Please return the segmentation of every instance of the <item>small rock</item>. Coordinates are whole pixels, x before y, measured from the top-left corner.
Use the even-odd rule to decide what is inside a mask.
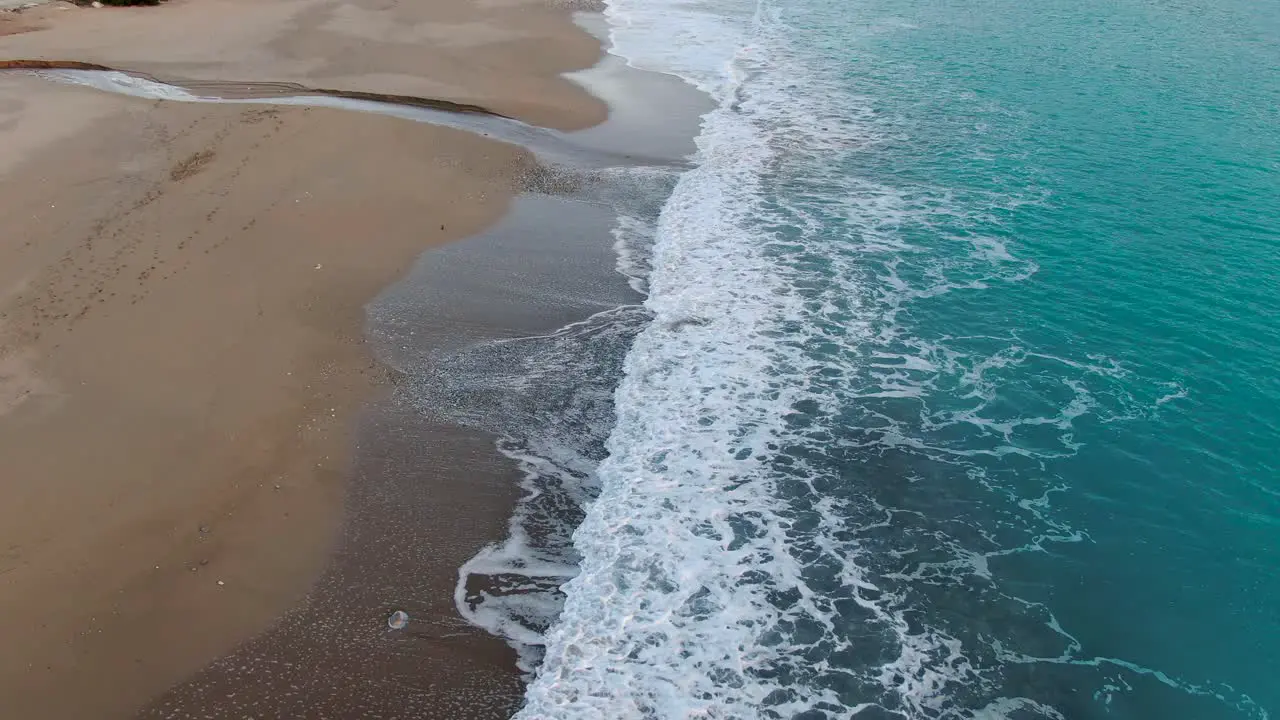
[[[198,562],[201,566],[205,566],[208,565],[209,561],[208,559],[202,559]]]
[[[209,533],[210,529],[207,525],[201,525],[198,529],[200,534],[205,534]]]
[[[223,586],[225,585],[224,581],[220,580],[218,580],[216,584],[219,586]]]
[[[91,6],[96,9],[99,9],[103,7],[103,3],[96,1],[91,4]]]
[[[405,612],[401,610],[395,610],[388,618],[387,623],[390,628],[394,630],[399,630],[404,628],[407,626],[409,619],[409,615]]]

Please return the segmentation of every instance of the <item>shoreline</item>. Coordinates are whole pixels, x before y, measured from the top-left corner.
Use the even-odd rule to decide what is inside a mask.
[[[19,99],[14,115],[26,149],[0,168],[0,209],[13,218],[18,207],[58,207],[16,224],[13,234],[42,241],[0,245],[5,333],[0,448],[22,481],[5,487],[21,516],[4,513],[5,564],[0,569],[0,606],[11,651],[0,669],[0,704],[28,717],[124,717],[157,693],[271,624],[304,596],[332,547],[351,470],[349,424],[385,379],[364,344],[362,306],[427,246],[469,236],[500,217],[533,165],[529,153],[464,132],[330,110],[154,104],[28,81],[0,80],[0,96]],[[523,106],[561,128],[591,124],[590,110]],[[37,128],[38,102],[88,109],[62,125]],[[37,44],[45,30],[0,39],[0,54],[12,56],[9,41]],[[313,180],[336,175],[361,178],[358,188]],[[323,142],[331,137],[348,137],[361,156]],[[381,250],[351,246],[348,238],[378,237]],[[296,258],[291,238],[306,238],[310,251]],[[196,2],[174,2],[166,10],[196,8]],[[563,32],[586,35],[563,18]],[[217,342],[227,331],[237,336],[233,344]],[[436,188],[427,200],[414,187]],[[364,632],[364,616],[347,626]],[[75,449],[55,456],[56,445]],[[504,657],[498,648],[479,655]]]
[[[150,704],[141,717],[194,718],[211,711],[217,716],[300,717],[321,707],[340,716],[505,719],[523,702],[524,686],[512,647],[454,604],[473,601],[473,590],[488,583],[469,566],[481,549],[503,541],[519,496],[526,492],[521,466],[498,448],[514,427],[493,421],[521,416],[519,409],[490,407],[481,396],[496,389],[468,369],[468,358],[498,342],[529,342],[641,299],[618,268],[610,232],[620,210],[609,194],[631,194],[587,167],[548,165],[522,191],[498,222],[467,239],[424,252],[409,271],[370,304],[366,332],[380,360],[400,377],[389,396],[365,408],[356,459],[358,473],[348,498],[349,521],[330,564],[307,601],[277,625]],[[594,144],[630,142],[642,122],[624,113],[591,131]],[[616,66],[592,71],[600,82],[633,81],[635,71]],[[650,137],[672,164],[693,146]],[[692,96],[667,85],[661,89],[672,107],[698,108]],[[410,621],[403,631],[388,631],[384,620],[395,610],[407,611]],[[502,360],[518,365],[531,359],[518,351]]]

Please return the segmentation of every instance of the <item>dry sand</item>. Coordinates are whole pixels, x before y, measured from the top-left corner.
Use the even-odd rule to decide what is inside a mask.
[[[301,600],[326,563],[342,514],[352,425],[362,404],[386,378],[363,344],[363,306],[427,247],[476,232],[501,214],[532,161],[524,152],[457,131],[335,110],[175,104],[118,97],[14,75],[0,75],[0,639],[0,717],[29,719],[129,717],[155,696],[261,631]],[[0,17],[0,58],[83,60],[172,78],[268,80],[477,103],[537,123],[572,129],[599,120],[604,108],[557,73],[593,62],[599,47],[558,11],[531,0],[283,0],[174,0],[161,8],[86,10],[50,5]]]
[[[601,51],[596,39],[572,26],[566,7],[554,7],[555,0],[171,0],[161,6],[148,8],[68,9],[68,3],[54,3],[19,13],[23,25],[49,28],[42,31],[7,35],[0,46],[0,59],[74,60],[147,73],[162,79],[280,81],[334,89],[426,97],[476,104],[541,125],[572,130],[602,121],[606,107],[559,74],[593,65]]]

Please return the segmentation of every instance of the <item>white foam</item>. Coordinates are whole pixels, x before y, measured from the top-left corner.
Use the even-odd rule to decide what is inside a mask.
[[[543,633],[561,613],[562,602],[556,587],[578,574],[578,566],[567,563],[577,559],[567,542],[556,538],[535,540],[530,537],[531,528],[546,528],[551,519],[532,502],[548,489],[566,496],[579,507],[589,502],[586,493],[595,491],[590,459],[579,457],[569,444],[557,446],[546,441],[556,439],[556,431],[543,429],[542,442],[528,437],[524,442],[536,445],[536,451],[510,440],[498,443],[498,450],[514,461],[521,470],[523,495],[508,525],[508,535],[503,541],[486,547],[459,568],[454,600],[459,613],[471,623],[508,642],[517,652],[519,670],[531,676],[543,660]],[[472,577],[490,577],[493,587],[476,590],[467,586]],[[555,478],[555,487],[549,489],[545,483],[548,478]],[[547,458],[560,456],[558,465]],[[567,534],[567,529],[560,529],[554,535]]]
[[[561,617],[546,636],[546,658],[528,692],[521,718],[752,717],[766,704],[785,716],[835,698],[807,687],[790,700],[771,697],[780,686],[753,673],[791,651],[786,643],[765,645],[760,637],[781,619],[765,595],[781,586],[796,588],[801,568],[788,551],[787,534],[768,466],[800,388],[777,380],[782,376],[774,333],[799,310],[768,254],[769,235],[757,222],[760,178],[775,154],[770,139],[731,107],[739,79],[749,71],[751,60],[743,56],[754,31],[755,5],[743,4],[736,14],[691,3],[616,3],[609,6],[615,47],[637,67],[678,72],[723,103],[704,120],[697,167],[682,177],[661,215],[651,265],[648,307],[655,317],[633,344],[615,400],[618,421],[608,444],[610,455],[595,472],[602,488],[574,539],[582,558],[580,574],[563,587],[568,599]],[[771,575],[767,583],[751,579],[762,569]],[[640,50],[662,49],[659,57],[646,56]]]
[[[743,53],[750,51],[749,43],[762,5],[754,0],[609,0],[604,14],[610,25],[610,52],[624,58],[633,67],[677,76],[709,95],[719,104],[729,101],[742,68],[735,63]]]
[[[451,422],[474,426],[499,436],[498,450],[512,460],[521,472],[522,495],[509,521],[507,538],[482,550],[459,569],[454,601],[462,617],[505,640],[517,651],[521,670],[531,674],[542,660],[542,633],[560,613],[563,597],[558,587],[577,573],[578,556],[572,545],[571,534],[580,519],[580,511],[596,494],[595,468],[602,456],[605,437],[613,424],[612,395],[627,346],[648,316],[635,306],[622,306],[571,324],[545,335],[525,336],[476,344],[434,360],[417,399],[427,411]],[[640,187],[631,182],[623,187],[634,191]],[[632,204],[637,200],[620,187]]]

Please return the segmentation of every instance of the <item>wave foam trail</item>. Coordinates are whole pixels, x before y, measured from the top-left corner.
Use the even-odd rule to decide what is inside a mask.
[[[721,23],[716,34],[705,26],[722,18],[695,13],[703,22],[697,35],[736,52],[719,77],[706,67],[696,82],[726,103],[704,119],[697,168],[682,176],[658,223],[647,306],[654,318],[632,345],[615,399],[617,422],[608,444],[609,455],[596,470],[601,490],[573,539],[582,556],[580,574],[563,587],[568,599],[562,615],[547,635],[547,653],[519,717],[748,717],[767,705],[782,714],[794,714],[824,702],[838,708],[833,695],[804,688],[787,689],[755,672],[782,661],[791,649],[786,642],[762,643],[760,638],[783,620],[769,597],[783,589],[802,589],[800,565],[791,558],[770,464],[786,426],[787,409],[800,397],[777,350],[784,323],[799,311],[767,252],[768,236],[755,228],[759,181],[774,152],[766,137],[730,107],[740,77],[752,71],[751,61],[737,51],[748,37],[742,24]],[[634,20],[635,5],[611,5],[611,17]]]
[[[625,305],[546,335],[487,341],[432,359],[419,371],[413,399],[425,414],[497,435],[497,449],[520,470],[522,495],[508,524],[508,538],[484,549],[459,568],[454,600],[462,617],[508,642],[518,652],[520,669],[531,674],[541,660],[542,635],[560,612],[563,598],[559,586],[576,574],[578,558],[569,536],[581,520],[582,510],[597,494],[595,468],[602,458],[605,435],[613,423],[611,398],[625,350],[648,316],[641,308]]]

